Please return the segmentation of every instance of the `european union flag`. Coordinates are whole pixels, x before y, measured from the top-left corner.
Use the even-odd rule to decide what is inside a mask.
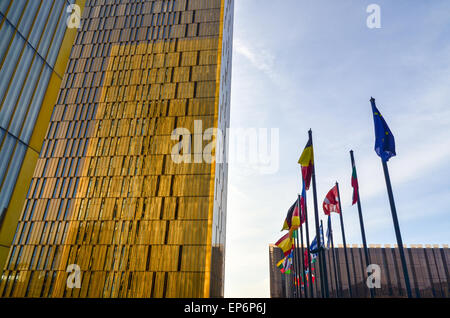
[[[377,154],[381,157],[383,161],[387,162],[390,158],[396,155],[395,148],[395,142],[394,137],[390,130],[388,126],[375,104],[375,99],[372,97],[370,100],[372,107],[374,121],[375,133],[376,140],[375,141],[375,150]]]

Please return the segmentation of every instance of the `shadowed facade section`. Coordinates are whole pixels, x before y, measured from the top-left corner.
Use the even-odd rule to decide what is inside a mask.
[[[405,249],[408,268],[411,276],[411,285],[414,298],[450,298],[450,286],[449,275],[450,253],[448,246],[430,245],[412,245]],[[335,246],[336,274],[335,276],[332,249],[328,249],[325,253],[327,263],[330,297],[350,297],[349,286],[351,286],[353,298],[370,298],[370,293],[366,284],[367,274],[363,247],[356,245],[347,246],[349,258],[350,276],[350,282],[348,282],[344,254],[343,245]],[[372,264],[380,265],[381,283],[381,288],[375,288],[375,297],[379,298],[400,297],[407,297],[398,249],[389,245],[369,245],[369,252]],[[271,297],[294,298],[294,287],[292,283],[292,275],[283,275],[276,266],[277,262],[283,258],[281,249],[271,244],[269,248],[270,264],[270,283]],[[317,270],[314,274],[316,278],[314,285],[314,297],[321,297],[320,284],[320,274]]]
[[[48,131],[0,285],[0,294],[4,297],[223,297],[227,167],[226,163],[175,163],[171,158],[172,148],[180,141],[170,139],[174,128],[186,128],[194,133],[194,120],[201,120],[203,129],[229,127],[233,1],[177,0],[166,1],[87,1],[82,21]],[[81,268],[81,288],[67,288],[66,267],[75,263]],[[211,141],[203,141],[201,149]]]

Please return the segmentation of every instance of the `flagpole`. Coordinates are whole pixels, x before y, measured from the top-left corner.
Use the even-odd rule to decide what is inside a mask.
[[[302,272],[303,276],[302,277],[303,287],[303,291],[305,298],[309,298],[308,294],[308,290],[306,282],[306,276],[305,264],[304,251],[303,232],[302,227],[300,227],[301,243],[301,256],[302,268]]]
[[[302,267],[300,261],[301,263],[300,257],[299,240],[298,238],[299,232],[297,228],[296,232],[296,236],[295,240],[296,248],[295,248],[297,256],[296,259],[297,263],[296,280],[298,283],[298,277],[302,271]],[[303,298],[301,287],[300,283],[297,287],[298,293],[299,298]]]
[[[326,261],[325,248],[325,242],[323,242],[322,243],[322,247],[319,248],[322,250],[324,262],[323,265],[323,270],[325,274],[324,285],[326,293],[327,298],[329,298],[329,294],[328,277],[328,273]],[[320,220],[321,228],[322,228],[322,232],[321,235],[323,232],[323,222],[324,221]],[[325,238],[323,236],[324,241],[325,241]],[[330,269],[331,271],[331,266]],[[331,275],[330,276],[331,278]]]
[[[393,194],[387,163],[381,158],[385,178],[386,182],[387,189],[391,210],[397,242],[399,252],[402,264],[404,277],[408,298],[412,298],[412,295],[406,260],[404,253],[403,245],[397,214]]]
[[[393,194],[388,168],[387,161],[391,157],[396,155],[395,148],[395,140],[387,124],[375,104],[375,100],[372,96],[369,103],[371,103],[374,121],[375,135],[375,151],[380,158],[381,158],[386,184],[391,210],[397,242],[399,252],[402,264],[406,289],[409,298],[412,298],[412,294],[406,261],[403,248],[403,244],[401,235],[399,225]]]
[[[308,220],[307,205],[306,190],[305,193],[304,201],[305,211],[305,226],[306,234],[307,254],[309,277],[308,284],[310,288],[310,292],[311,298],[314,298],[314,292],[312,280],[312,276],[311,259],[310,250],[309,229]]]
[[[291,281],[292,285],[292,289],[291,287],[292,293],[293,293],[292,298],[295,298],[296,297],[295,282],[295,278],[293,274],[292,276],[292,283]]]
[[[304,286],[303,291],[305,298],[308,298],[307,285],[306,287],[305,280],[306,280],[305,275],[304,253],[304,248],[303,235],[302,224],[303,226],[302,217],[303,213],[302,212],[300,203],[301,197],[302,196],[298,195],[297,205],[299,213],[300,222],[300,226],[301,248],[301,258],[300,256],[301,261],[302,273],[303,274],[302,278],[303,286]],[[298,235],[297,238],[298,240]]]
[[[332,233],[332,247],[334,252],[333,255],[335,256],[336,268],[337,268],[338,280],[339,294],[340,296],[338,297],[343,297],[344,293],[343,294],[342,284],[342,280],[340,266],[340,262],[339,253],[335,250],[334,245],[334,237]]]
[[[325,298],[325,294],[324,275],[323,264],[320,260],[318,263],[319,269],[319,276],[317,276],[320,281],[321,293],[321,298]],[[320,245],[317,246],[317,251],[318,259],[322,260],[324,258],[319,258],[322,256],[321,249]],[[321,239],[320,242],[322,245]]]
[[[333,275],[333,272],[331,264],[332,264],[330,255],[330,251],[327,247],[325,250],[325,252],[327,259],[328,264],[330,264],[330,273],[329,277],[331,290],[330,291],[331,298],[333,295],[332,289],[333,287],[332,279]],[[334,281],[336,280],[334,275]]]
[[[363,245],[364,249],[366,264],[366,268],[371,264],[369,251],[368,248],[366,238],[361,205],[360,201],[359,188],[359,184],[357,190],[356,196],[357,194],[357,205],[359,217],[361,232]],[[355,163],[353,150],[350,150],[351,163],[352,167],[352,175],[354,170],[356,180],[358,180],[357,176],[356,167]],[[373,288],[369,288],[371,298],[375,298],[375,292]]]
[[[323,268],[322,264],[326,263],[323,251],[320,250],[321,243],[319,223],[318,205],[317,200],[316,184],[315,171],[315,163],[313,163],[312,168],[312,176],[313,196],[314,206],[316,231],[317,245],[319,249],[318,254],[319,258],[319,262],[321,273],[321,281],[323,281],[327,284],[324,284],[325,288],[325,293],[326,294],[322,293],[322,297],[329,297],[327,280],[327,276],[326,272],[323,272],[322,268]],[[311,143],[311,147],[313,147],[312,129],[311,128],[308,132]]]
[[[331,233],[331,238],[332,252],[335,272],[336,278],[336,288],[338,296],[339,297],[343,296],[342,295],[342,289],[341,282],[340,269],[340,267],[338,271],[338,259],[334,245],[334,240],[333,233]]]
[[[343,218],[343,213],[341,205],[341,200],[340,195],[338,182],[336,182],[336,184],[338,196],[339,209],[340,213],[339,212],[340,217],[341,229],[343,241],[344,249],[344,253],[346,265],[348,284],[348,285],[350,297],[353,297],[352,293],[351,282],[350,272],[349,267],[346,242]]]
[[[332,258],[333,260],[333,264],[335,276],[335,285],[337,298],[341,297],[340,296],[340,292],[338,280],[337,269],[335,253],[334,246],[333,232],[331,222],[331,218],[329,223],[330,229],[330,233]]]
[[[297,231],[296,235],[297,253],[297,257],[298,273],[298,277],[303,271],[303,265],[301,262],[301,257],[300,252],[301,254],[299,239],[298,237],[300,233],[300,232],[297,228],[296,233]],[[301,283],[299,283],[298,289],[300,298],[302,298],[304,297],[301,286]]]
[[[294,291],[294,298],[299,298],[298,287],[295,283],[295,276],[298,271],[297,255],[296,242],[294,237],[293,236],[293,240],[292,259],[292,269],[293,269],[291,273],[293,274],[294,282],[294,287],[293,285]],[[292,235],[295,236],[295,231],[292,231]]]
[[[296,277],[295,277],[299,270],[298,259],[298,251],[296,247],[296,240],[294,237],[294,245],[292,259],[293,264],[291,265],[293,266],[294,282],[296,281]],[[296,293],[296,298],[300,298],[299,289],[297,285],[298,284],[294,284],[294,289]],[[294,230],[292,234],[295,235]]]
[[[301,235],[299,230],[295,230],[297,231],[296,244],[297,242],[297,262],[299,271],[298,272],[300,277],[300,274],[304,274],[304,264],[302,264],[302,259],[301,255],[303,249],[302,245],[300,248],[300,244],[298,238],[299,233]],[[301,298],[303,298],[303,295],[306,299],[306,295],[304,291],[302,291],[301,284],[300,282],[299,286],[299,290]]]
[[[293,275],[288,274],[285,272],[282,274],[289,275],[293,278],[291,280],[292,284],[291,289],[292,293],[292,297],[290,298],[297,298],[297,294],[295,282],[295,276]],[[292,264],[292,272],[296,271],[295,270],[295,259],[293,255]],[[289,260],[287,259],[289,255],[289,253],[288,256],[285,256],[285,263],[286,262]],[[284,264],[283,265],[284,267]]]

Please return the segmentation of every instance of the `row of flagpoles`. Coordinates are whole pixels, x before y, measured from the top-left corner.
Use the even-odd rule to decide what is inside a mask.
[[[314,159],[312,130],[309,130],[307,143],[298,161],[301,167],[302,183],[302,192],[289,209],[283,225],[282,231],[287,230],[286,234],[274,244],[283,250],[284,257],[277,265],[283,273],[289,274],[293,272],[293,280],[296,296],[308,298],[318,296],[317,288],[320,288],[322,297],[328,298],[330,294],[329,289],[327,264],[324,251],[325,247],[322,223],[319,219]],[[375,104],[375,98],[370,99],[373,114],[375,133],[375,151],[380,158],[382,163],[397,243],[403,270],[406,289],[408,297],[412,297],[409,278],[392,190],[387,163],[390,158],[396,155],[394,138],[388,126]],[[350,274],[341,201],[338,181],[334,186],[328,193],[325,198],[322,206],[324,214],[328,216],[327,233],[327,247],[331,246],[332,264],[328,264],[330,272],[334,271],[335,276],[340,269],[336,267],[339,262],[334,248],[333,233],[331,226],[331,212],[339,214],[343,243],[343,249],[345,261],[349,296],[353,297]],[[371,265],[369,252],[367,245],[360,199],[357,174],[353,151],[350,152],[352,171],[351,184],[353,191],[352,205],[357,204],[366,266]],[[309,241],[309,230],[306,194],[312,185],[314,208],[314,224],[316,235],[313,241]],[[313,272],[319,272],[320,286],[316,286],[316,293],[314,293],[315,276]],[[342,288],[335,279],[336,294],[342,296]],[[370,287],[370,296],[375,298],[375,291]]]

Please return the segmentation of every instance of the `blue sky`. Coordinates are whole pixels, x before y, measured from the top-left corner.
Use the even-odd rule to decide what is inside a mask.
[[[367,240],[372,244],[394,244],[395,238],[381,163],[374,151],[374,130],[369,100],[372,95],[396,138],[397,155],[388,162],[404,244],[450,244],[450,214],[448,203],[450,196],[450,48],[450,2],[446,0],[422,1],[414,0],[376,1],[236,0],[235,4],[231,112],[231,127],[279,128],[279,169],[273,174],[262,174],[241,164],[229,164],[225,291],[225,297],[269,297],[269,275],[268,246],[283,235],[280,231],[287,210],[300,190],[300,170],[297,161],[305,145],[309,128],[313,129],[319,208],[328,191],[337,179],[340,184],[347,243],[360,245],[361,239],[356,206],[351,206],[351,169],[349,150],[354,149],[358,173]],[[373,2],[381,7],[381,29],[368,29],[366,7]],[[338,215],[334,214],[332,219],[336,242],[341,243]],[[313,208],[311,190],[308,199],[309,212]]]

